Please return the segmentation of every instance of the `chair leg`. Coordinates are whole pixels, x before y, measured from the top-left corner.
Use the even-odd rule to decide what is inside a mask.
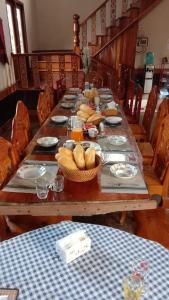
[[[7,226],[4,216],[0,216],[0,241],[2,241],[6,239],[7,237]]]

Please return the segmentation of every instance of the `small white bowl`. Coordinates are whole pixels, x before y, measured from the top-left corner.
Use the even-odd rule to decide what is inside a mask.
[[[52,116],[51,119],[53,122],[58,123],[63,123],[67,121],[68,119],[68,117],[66,116]]]
[[[105,120],[107,123],[114,125],[118,124],[122,122],[122,118],[120,117],[113,116],[111,117],[106,117]]]
[[[54,137],[44,137],[37,139],[37,144],[43,147],[47,147],[46,148],[54,146],[58,143],[58,138]]]

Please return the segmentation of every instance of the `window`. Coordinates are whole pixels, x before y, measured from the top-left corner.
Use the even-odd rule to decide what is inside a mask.
[[[24,7],[22,3],[20,1],[16,0],[6,0],[6,4],[8,19],[10,35],[11,40],[11,44],[12,52],[15,53],[23,53],[28,52],[26,32],[25,19],[24,11]]]

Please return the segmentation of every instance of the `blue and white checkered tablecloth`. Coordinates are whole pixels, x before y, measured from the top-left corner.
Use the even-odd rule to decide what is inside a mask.
[[[119,300],[123,300],[122,286],[122,282],[125,276],[129,274],[131,266],[131,262],[134,257],[144,257],[150,264],[149,286],[150,290],[148,299],[157,300],[169,300],[169,251],[158,244],[112,228],[96,225],[83,224],[70,222],[62,222],[62,223],[45,227],[22,235],[0,244],[0,287],[19,288],[19,300]],[[55,248],[55,241],[69,234],[78,228],[85,229],[92,241],[92,247],[91,251],[67,265],[61,261],[57,255]]]

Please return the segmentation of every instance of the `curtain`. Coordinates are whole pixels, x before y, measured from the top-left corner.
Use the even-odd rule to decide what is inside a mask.
[[[6,51],[5,42],[3,27],[2,20],[0,17],[0,62],[3,64],[8,63],[8,59]]]

